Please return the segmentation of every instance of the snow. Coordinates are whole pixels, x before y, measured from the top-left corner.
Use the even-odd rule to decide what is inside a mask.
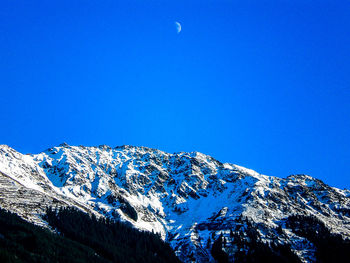
[[[137,228],[158,233],[165,240],[172,234],[171,245],[179,251],[187,251],[189,245],[196,251],[197,246],[205,247],[207,239],[212,236],[216,237],[221,233],[227,236],[237,223],[235,219],[243,216],[260,225],[259,231],[264,241],[271,241],[271,232],[290,215],[302,212],[306,214],[314,215],[327,224],[334,231],[350,238],[350,219],[343,215],[339,218],[341,208],[350,209],[349,191],[335,188],[326,188],[312,177],[304,175],[291,176],[284,179],[263,175],[251,169],[228,163],[221,164],[210,156],[198,152],[169,154],[161,151],[144,147],[125,146],[113,148],[106,146],[93,147],[71,146],[65,144],[35,155],[23,155],[6,146],[0,146],[0,171],[26,187],[44,192],[42,185],[48,186],[52,194],[74,205],[80,205],[102,216],[113,217],[129,222]],[[278,242],[291,244],[303,260],[312,254],[312,247],[300,248],[304,239],[296,236],[282,226],[289,239],[280,238]],[[121,202],[127,202],[138,214],[136,222],[120,209]],[[315,195],[307,195],[311,190]],[[329,193],[325,199],[324,192]],[[313,189],[324,189],[317,192]]]

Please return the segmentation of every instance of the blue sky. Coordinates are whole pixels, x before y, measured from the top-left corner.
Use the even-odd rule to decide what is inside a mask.
[[[187,151],[198,151],[211,155],[221,161],[234,163],[254,169],[265,174],[283,177],[298,173],[308,174],[340,188],[350,188],[350,174],[348,170],[350,161],[350,1],[291,1],[287,0],[273,1],[39,1],[2,1],[0,3],[0,85],[1,89],[0,142],[25,153],[36,153],[63,142],[75,145],[142,145],[170,152]],[[182,24],[181,34],[176,33],[175,20]]]

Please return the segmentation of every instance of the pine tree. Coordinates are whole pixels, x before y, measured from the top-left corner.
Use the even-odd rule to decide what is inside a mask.
[[[207,244],[206,243],[206,247],[208,250],[211,246],[211,241],[210,237],[208,237]]]

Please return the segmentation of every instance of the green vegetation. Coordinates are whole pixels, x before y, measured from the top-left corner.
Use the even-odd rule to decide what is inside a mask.
[[[57,211],[48,209],[46,219],[52,227],[56,229],[66,237],[92,248],[99,255],[113,262],[150,262],[154,263],[161,262],[180,262],[169,245],[161,240],[160,236],[149,232],[140,231],[124,223],[117,221],[111,221],[102,218],[98,219],[94,216],[90,216],[73,208],[62,208]]]
[[[15,214],[0,209],[0,262],[19,263],[25,262],[34,263],[48,263],[52,262],[83,263],[87,262],[106,263],[114,262],[127,263],[146,263],[150,262],[159,263],[165,262],[174,263],[180,263],[170,246],[161,240],[160,236],[152,233],[139,231],[124,223],[103,219],[96,218],[73,208],[62,208],[58,210],[48,209],[45,218],[51,227],[61,234],[56,234],[49,230],[29,223]],[[211,248],[211,254],[218,263],[235,262],[300,262],[299,258],[295,255],[289,246],[273,243],[269,244],[262,242],[256,225],[242,218],[238,224],[244,227],[231,230],[229,237],[220,236],[212,243],[208,240],[207,248]],[[312,243],[315,248],[316,262],[347,262],[350,257],[350,241],[342,238],[340,234],[332,234],[326,226],[315,217],[295,215],[289,217],[286,221],[286,226],[296,234],[305,238]],[[234,244],[236,248],[234,255],[228,255],[225,248],[228,241]]]
[[[211,249],[211,253],[214,259],[219,263],[227,263],[228,261],[228,257],[227,253],[223,250],[222,249],[223,244],[223,240],[225,240],[221,234],[218,239],[214,241]]]
[[[27,222],[20,218],[15,214],[10,213],[0,209],[0,262],[12,262],[16,263],[25,262],[69,262],[79,263],[86,262],[94,262],[98,263],[111,262],[136,262],[142,262],[146,263],[151,262],[180,262],[169,245],[161,240],[159,236],[148,232],[141,232],[124,223],[101,219],[91,216],[72,208],[66,208],[55,211],[48,209],[46,217],[50,225],[60,233],[60,235]]]
[[[235,252],[231,255],[227,254],[225,248],[226,238],[221,235],[214,241],[211,250],[211,254],[218,263],[236,262],[251,263],[255,262],[257,263],[266,262],[273,263],[301,262],[289,245],[276,243],[277,242],[266,243],[261,240],[261,236],[258,231],[258,225],[246,219],[240,218],[237,221],[237,226],[235,230],[231,230],[228,239],[235,248]],[[339,234],[331,233],[322,221],[313,216],[292,215],[285,222],[287,228],[291,230],[297,235],[305,238],[311,243],[315,250],[315,262],[325,263],[342,262],[349,262],[350,256],[350,239],[345,239]],[[279,226],[276,231],[279,235],[283,230]],[[207,243],[210,244],[210,239]]]
[[[39,263],[54,262],[70,262],[74,263],[87,262],[109,262],[96,255],[94,250],[77,242],[53,233],[48,230],[32,224],[25,221],[16,215],[0,209],[0,262],[12,262],[16,263],[27,262]]]
[[[304,237],[314,245],[316,249],[316,261],[321,263],[326,262],[349,262],[350,256],[350,239],[345,239],[339,234],[335,234],[331,233],[324,223],[313,216],[307,216],[295,215],[289,217],[286,223],[287,227],[292,229],[293,232],[300,236]]]
[[[297,255],[291,250],[290,246],[273,243],[265,243],[261,240],[261,236],[258,231],[258,227],[255,223],[243,218],[239,218],[237,221],[237,227],[235,231],[231,230],[228,239],[235,247],[235,251],[232,255],[228,255],[225,251],[226,238],[221,235],[214,242],[212,246],[211,253],[218,263],[225,263],[233,261],[243,263],[254,263],[252,262],[260,263],[264,262],[273,263],[301,262]]]

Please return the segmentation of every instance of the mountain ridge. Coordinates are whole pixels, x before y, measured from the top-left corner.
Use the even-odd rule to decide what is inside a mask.
[[[163,239],[169,242],[179,257],[185,262],[190,262],[189,255],[193,255],[197,262],[214,262],[210,249],[206,248],[207,243],[216,239],[221,235],[228,240],[225,250],[232,260],[237,249],[230,238],[230,232],[243,226],[239,220],[246,219],[255,224],[261,239],[265,242],[277,242],[290,245],[293,251],[305,262],[312,261],[315,257],[312,245],[301,245],[307,241],[289,229],[285,222],[292,215],[314,216],[321,221],[334,233],[340,234],[345,238],[350,238],[350,191],[331,187],[319,180],[307,175],[293,175],[283,178],[264,175],[240,166],[228,163],[222,163],[210,156],[197,152],[182,152],[170,154],[159,150],[141,146],[118,146],[113,148],[107,145],[93,146],[71,146],[65,143],[37,154],[23,155],[8,146],[0,146],[0,185],[4,189],[12,185],[13,189],[22,188],[25,197],[17,199],[25,203],[26,199],[33,202],[40,208],[35,215],[15,203],[3,194],[0,199],[0,206],[9,208],[28,220],[45,225],[40,215],[44,212],[39,202],[26,195],[25,188],[42,193],[37,196],[43,202],[53,203],[57,199],[57,206],[73,206],[90,213],[128,222],[136,228],[160,233]],[[277,235],[277,229],[282,230],[281,234]],[[9,195],[19,192],[14,190]]]

